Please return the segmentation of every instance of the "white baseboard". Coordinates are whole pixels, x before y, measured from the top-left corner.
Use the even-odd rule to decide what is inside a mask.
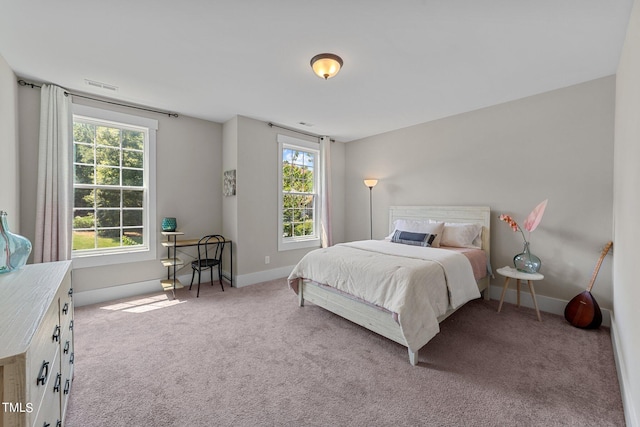
[[[540,295],[536,295],[536,300],[540,311],[554,314],[564,316],[564,310],[569,301],[559,299]],[[534,308],[533,301],[526,287],[522,286],[521,290],[520,301],[521,305],[530,308]],[[505,295],[504,301],[515,305],[517,301],[517,292],[513,286],[513,281]],[[602,326],[609,327],[611,326],[611,312],[607,309],[601,309],[603,318],[602,322]],[[503,287],[501,286],[492,286],[491,288],[490,295],[491,299],[496,300],[500,299]]]
[[[80,292],[74,292],[73,297],[75,306],[77,307],[105,302],[159,291],[163,291],[159,279],[142,282],[134,283]]]
[[[292,265],[264,271],[242,275],[236,276],[234,279],[234,286],[241,287],[277,279],[285,277],[288,277],[291,272],[295,266]]]
[[[634,407],[632,396],[630,395],[630,391],[631,386],[628,382],[629,376],[625,359],[621,350],[621,346],[618,340],[619,340],[618,326],[615,320],[615,316],[611,313],[611,337],[616,367],[617,374],[619,382],[622,400],[627,427],[640,427],[640,421]]]

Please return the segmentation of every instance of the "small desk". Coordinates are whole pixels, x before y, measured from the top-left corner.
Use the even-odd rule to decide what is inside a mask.
[[[168,248],[168,252],[172,247],[174,256],[172,258],[169,251],[168,260],[163,260],[163,264],[167,267],[173,267],[173,279],[169,278],[165,281],[167,285],[163,285],[164,290],[173,289],[174,292],[179,287],[183,287],[175,277],[175,269],[176,265],[183,265],[183,262],[176,257],[176,252],[177,248],[182,247],[197,246],[200,239],[177,239],[177,235],[182,235],[185,233],[179,232],[162,232],[163,235],[167,236],[173,236],[173,240],[169,237],[169,240],[162,242],[162,246]],[[223,278],[227,279],[233,288],[233,258],[232,241],[225,238],[222,244],[225,246],[229,244],[230,267],[229,276],[222,274],[221,280]]]
[[[497,273],[505,277],[505,280],[499,305],[497,311],[500,312],[508,285],[511,278],[516,279],[517,293],[517,307],[520,307],[520,290],[521,280],[526,280],[532,297],[538,320],[542,321],[538,307],[534,290],[533,281],[545,279],[543,275],[539,273],[527,273],[519,271],[512,267],[505,266],[501,268],[497,269]]]

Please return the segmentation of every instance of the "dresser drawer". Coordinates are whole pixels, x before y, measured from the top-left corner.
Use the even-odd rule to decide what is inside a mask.
[[[62,390],[62,410],[63,416],[66,409],[66,406],[72,385],[74,368],[74,352],[73,341],[69,340],[64,343],[61,355]]]
[[[57,427],[62,420],[60,402],[60,398],[63,388],[63,384],[59,370],[51,374],[45,390],[42,402],[36,414],[34,423],[31,425],[34,427],[43,427],[47,425],[51,427]]]
[[[60,341],[62,338],[62,329],[58,321],[58,306],[56,302],[50,308],[35,335],[32,345],[28,351],[27,356],[27,394],[30,400],[34,405],[39,405],[45,390],[45,385],[49,380],[51,376],[56,374],[59,370],[59,359],[57,358],[60,347]]]

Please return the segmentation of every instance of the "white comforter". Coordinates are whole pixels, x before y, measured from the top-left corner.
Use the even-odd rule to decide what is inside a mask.
[[[316,250],[308,253],[296,266],[289,277],[289,283],[295,282],[299,278],[309,279],[335,288],[396,313],[403,334],[410,349],[415,352],[439,332],[438,316],[444,314],[449,307],[456,309],[470,300],[480,296],[470,263],[463,254],[448,250],[413,246],[381,241],[359,241]]]

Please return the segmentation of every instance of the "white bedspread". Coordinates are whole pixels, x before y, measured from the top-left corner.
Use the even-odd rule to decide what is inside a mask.
[[[470,263],[463,254],[442,249],[420,247],[381,241],[370,240],[342,244],[309,252],[296,266],[289,277],[290,283],[300,278],[308,279],[333,287],[398,314],[398,321],[409,348],[415,352],[439,332],[438,316],[444,314],[449,307],[457,308],[470,300],[480,296]]]

